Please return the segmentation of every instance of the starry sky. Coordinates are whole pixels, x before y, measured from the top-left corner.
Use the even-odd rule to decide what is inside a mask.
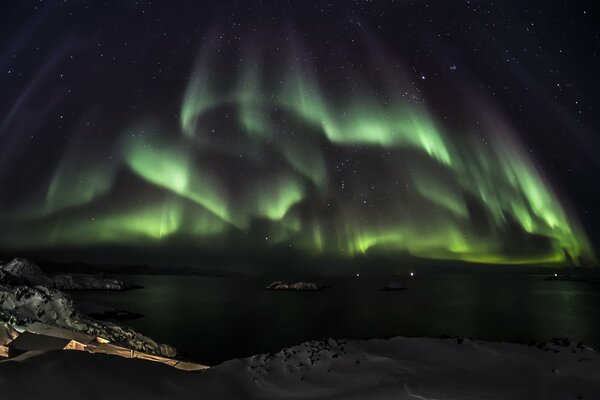
[[[34,255],[66,260],[90,258],[151,262],[159,255],[193,265],[205,256],[234,258],[303,256],[351,259],[381,256],[396,260],[411,259],[489,264],[595,265],[600,233],[599,117],[600,20],[592,2],[392,1],[63,1],[3,1],[1,14],[0,81],[0,253]]]

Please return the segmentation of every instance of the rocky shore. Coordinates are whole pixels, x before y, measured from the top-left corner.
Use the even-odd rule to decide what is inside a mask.
[[[39,322],[89,335],[102,337],[117,345],[141,352],[172,358],[176,356],[177,352],[173,347],[165,344],[160,344],[136,331],[126,326],[106,321],[101,321],[82,314],[75,306],[69,295],[56,288],[61,287],[60,282],[70,282],[47,276],[31,261],[17,259],[0,268],[0,322],[4,322],[16,327],[25,327],[35,322]],[[127,287],[120,281],[111,287],[106,279],[95,280],[87,276],[84,281],[78,281],[77,285],[64,285],[71,290],[98,290],[99,288],[116,287],[122,288]]]

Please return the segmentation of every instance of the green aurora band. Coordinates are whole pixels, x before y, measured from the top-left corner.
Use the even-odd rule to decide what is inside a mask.
[[[414,90],[386,84],[391,78],[381,72],[379,87],[358,74],[350,88],[334,96],[308,67],[292,60],[271,64],[258,52],[247,51],[235,71],[224,80],[214,48],[203,49],[184,95],[177,130],[167,132],[158,123],[146,120],[124,130],[121,141],[113,145],[113,160],[81,156],[76,144],[68,146],[42,197],[24,200],[22,210],[0,217],[1,222],[22,227],[0,238],[3,247],[18,249],[119,244],[145,246],[180,237],[196,239],[199,247],[226,242],[230,231],[245,235],[260,235],[266,251],[279,246],[314,255],[352,257],[374,252],[408,254],[422,258],[505,264],[576,264],[595,257],[582,230],[515,139],[508,124],[482,104],[472,109],[472,118],[480,123],[459,134],[437,122]],[[125,189],[117,177],[129,173],[138,183]]]

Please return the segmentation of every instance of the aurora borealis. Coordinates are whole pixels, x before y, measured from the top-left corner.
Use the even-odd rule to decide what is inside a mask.
[[[379,35],[366,10],[347,8],[337,22],[316,28],[309,17],[279,10],[271,15],[259,7],[246,14],[210,3],[203,10],[223,20],[193,24],[170,18],[176,13],[158,4],[153,23],[142,22],[146,14],[129,4],[111,5],[105,14],[76,5],[44,6],[32,17],[17,5],[13,11],[22,24],[8,35],[13,44],[0,53],[1,79],[10,94],[1,104],[0,185],[0,249],[7,251],[50,250],[113,245],[141,249],[178,243],[231,253],[242,243],[264,253],[292,250],[307,255],[352,258],[379,252],[395,258],[406,254],[418,258],[500,264],[586,265],[595,263],[593,247],[580,220],[575,194],[557,190],[565,186],[547,166],[546,157],[533,152],[527,137],[560,122],[526,123],[487,87],[485,77],[466,73],[471,55],[454,62],[415,61],[415,49],[445,48],[451,39],[411,39],[407,49]],[[114,18],[114,28],[101,30],[100,18]],[[46,30],[60,30],[50,42],[43,39]],[[58,15],[66,21],[60,29],[50,21]],[[413,18],[427,22],[422,6]],[[83,22],[69,18],[69,12],[83,14]],[[391,30],[386,37],[400,38],[404,32]],[[176,5],[194,13],[194,4]],[[47,56],[36,57],[42,42]],[[532,120],[547,118],[531,112]],[[319,4],[309,15],[329,3]],[[159,53],[168,61],[156,61]],[[14,80],[19,68],[22,79]]]

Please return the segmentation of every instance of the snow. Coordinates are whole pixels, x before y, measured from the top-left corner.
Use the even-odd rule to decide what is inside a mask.
[[[77,351],[29,352],[11,359],[0,359],[0,398],[23,399],[37,398],[52,399],[88,398],[93,399],[187,399],[192,398],[215,399],[295,399],[299,400],[352,399],[422,399],[488,400],[505,399],[600,399],[600,357],[593,349],[563,339],[529,345],[476,341],[460,338],[433,339],[396,337],[388,340],[376,339],[361,341],[334,339],[307,342],[287,348],[273,354],[259,354],[248,358],[231,360],[201,372],[187,372],[162,364],[140,359],[128,359],[110,355]],[[89,335],[107,338],[113,343],[143,352],[172,357],[176,351],[168,345],[161,345],[127,327],[86,317],[76,310],[70,297],[58,290],[42,286],[46,280],[35,264],[17,260],[0,270],[4,282],[0,284],[0,346],[13,339],[16,333],[9,324],[27,326],[37,321]],[[290,285],[274,281],[272,289],[317,290],[324,287],[310,282],[301,282]],[[28,282],[37,286],[23,286],[23,280]],[[391,283],[391,287],[397,288],[399,284]]]
[[[62,292],[55,289],[51,289],[41,286],[30,287],[26,286],[11,286],[0,284],[0,322],[7,322],[15,326],[25,327],[35,322],[39,322],[93,336],[105,338],[116,344],[142,352],[171,358],[176,355],[176,350],[167,344],[160,344],[128,327],[106,321],[102,322],[83,315],[75,307],[70,297]]]
[[[9,263],[0,267],[1,270],[17,278],[23,279],[32,285],[39,285],[49,287],[53,285],[52,279],[44,274],[38,266],[26,259],[16,258]]]
[[[325,289],[326,287],[322,285],[312,282],[298,282],[287,284],[281,281],[275,281],[266,286],[266,289],[271,290],[279,290],[302,291],[319,291]]]
[[[125,282],[118,279],[110,278],[101,278],[96,276],[84,274],[62,274],[54,277],[54,287],[63,290],[109,290],[118,291],[130,289],[132,287]]]
[[[51,399],[80,398],[183,399],[192,398],[215,399],[454,399],[600,399],[600,358],[596,352],[584,346],[563,342],[534,346],[464,340],[396,337],[388,340],[347,341],[341,340],[312,341],[285,349],[275,354],[262,354],[244,359],[231,360],[203,372],[183,372],[170,367],[145,361],[70,351],[26,354],[11,360],[0,361],[0,393],[15,399],[42,398]],[[37,384],[30,385],[33,378]]]
[[[33,262],[25,258],[16,258],[9,263],[0,267],[0,281],[13,283],[19,279],[19,284],[36,285],[63,290],[114,290],[118,291],[134,288],[127,283],[118,279],[101,277],[87,274],[61,274],[54,276],[48,276]],[[8,272],[9,276],[5,276]]]

